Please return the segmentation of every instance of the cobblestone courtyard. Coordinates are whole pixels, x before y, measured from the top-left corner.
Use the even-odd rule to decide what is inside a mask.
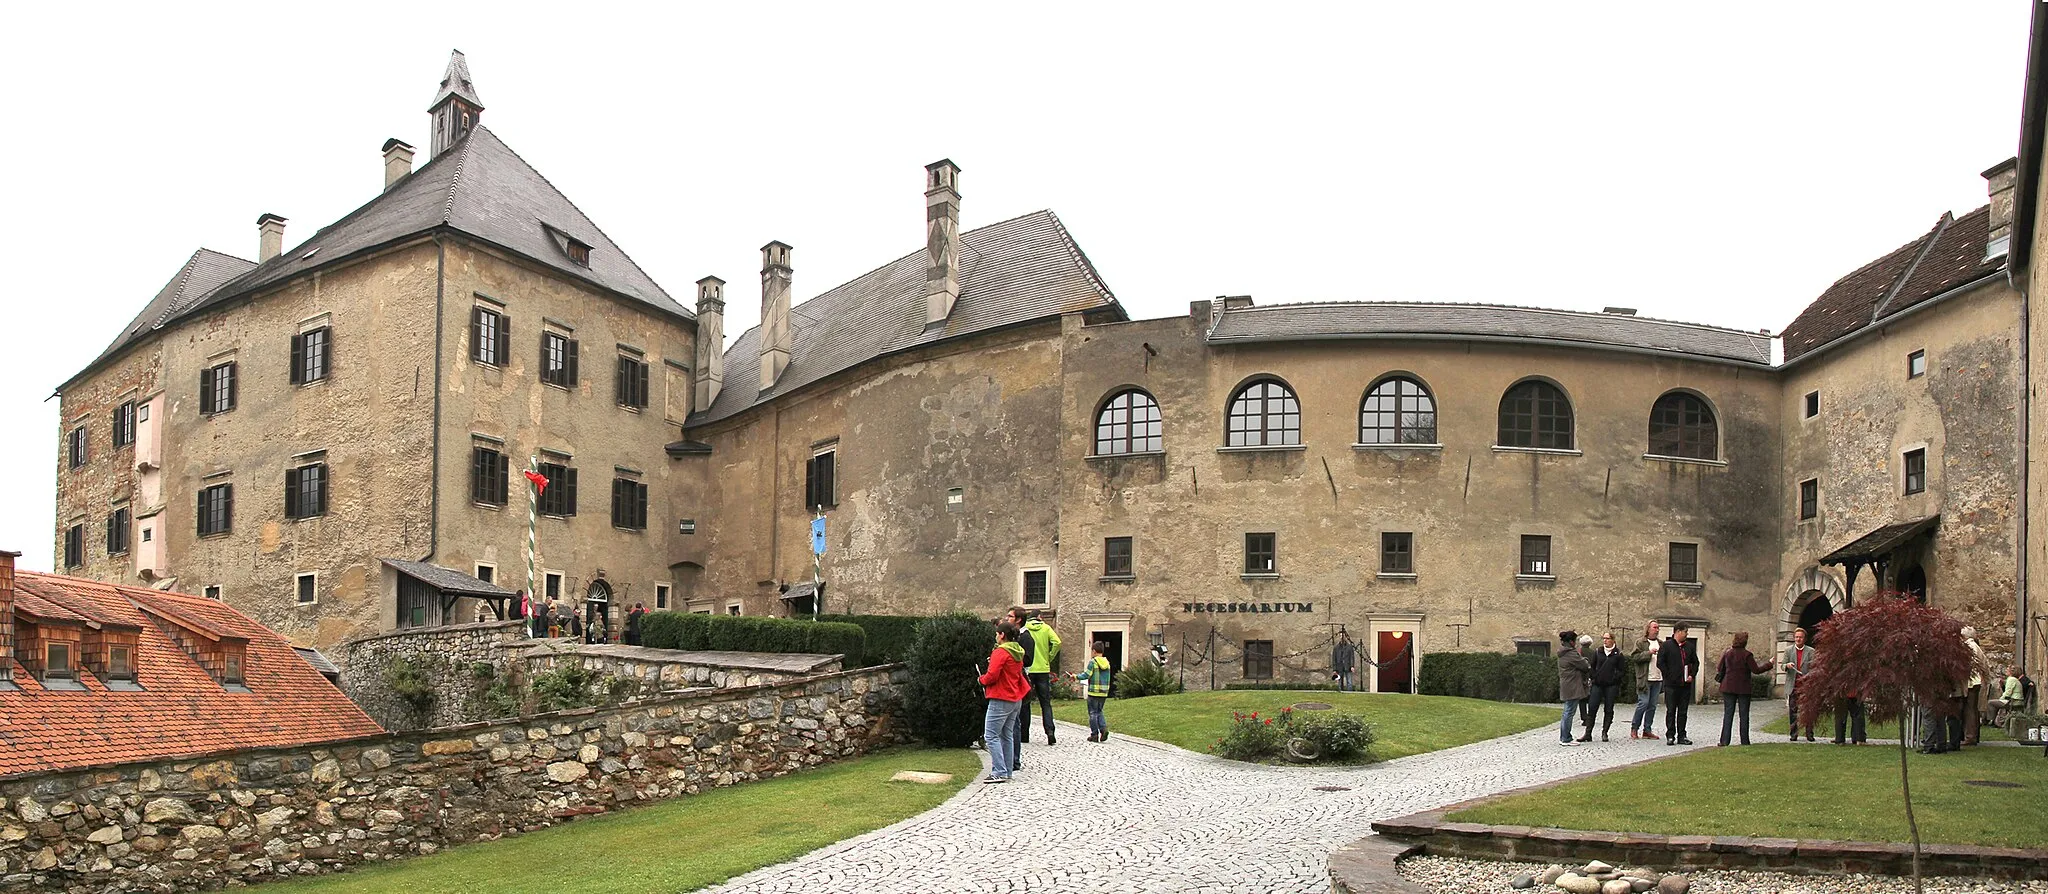
[[[1038,736],[1023,752],[1023,767],[1009,786],[972,785],[944,805],[917,817],[707,890],[719,894],[768,894],[772,892],[1091,892],[1196,892],[1202,894],[1328,891],[1325,864],[1329,851],[1369,833],[1368,823],[1487,794],[1690,750],[1628,739],[1560,748],[1554,726],[1466,746],[1364,767],[1319,769],[1246,765],[1123,737],[1106,744],[1088,744],[1085,728],[1061,723],[1059,747],[1046,747]]]

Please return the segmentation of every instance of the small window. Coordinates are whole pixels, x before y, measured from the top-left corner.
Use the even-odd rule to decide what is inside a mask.
[[[1926,484],[1926,458],[1924,449],[1917,449],[1904,453],[1904,494],[1909,495],[1925,492]]]
[[[232,529],[232,509],[233,505],[232,484],[220,484],[204,488],[198,492],[198,507],[197,528],[199,536],[204,536],[229,533]]]
[[[1127,536],[1106,538],[1104,556],[1104,577],[1129,578],[1134,576],[1133,551],[1133,539]]]
[[[145,525],[140,532],[140,541],[144,543],[149,543],[153,541],[153,528]]]
[[[1804,520],[1814,519],[1817,515],[1818,491],[1818,479],[1807,479],[1799,483],[1799,519]]]
[[[236,405],[238,363],[230,361],[202,370],[200,386],[200,412],[205,416],[231,411]]]
[[[329,371],[331,335],[329,327],[321,327],[294,335],[291,340],[291,380],[293,384],[304,384],[326,380]]]
[[[203,588],[203,597],[217,601],[223,599],[221,585],[210,585]]]
[[[1669,544],[1668,572],[1667,581],[1678,583],[1695,583],[1699,582],[1698,571],[1698,544],[1674,542]]]
[[[567,240],[567,253],[571,261],[580,266],[589,267],[591,247],[583,243],[573,240]]]
[[[803,508],[807,511],[816,511],[836,506],[836,482],[835,478],[836,450],[829,449],[818,452],[808,461],[806,471],[805,504]]]
[[[1566,450],[1575,449],[1573,412],[1569,401],[1560,389],[1546,381],[1530,380],[1515,385],[1504,394],[1499,407],[1497,445],[1509,447]]]
[[[323,516],[327,513],[329,484],[328,467],[323,463],[316,463],[287,470],[285,481],[285,516],[290,519],[303,519]]]
[[[577,513],[576,489],[577,470],[564,465],[552,463],[539,463],[538,472],[549,482],[538,498],[538,514],[556,517],[574,517]]]
[[[547,600],[553,600],[562,596],[563,584],[563,574],[559,572],[544,572],[544,592]]]
[[[541,344],[540,377],[543,383],[571,389],[576,385],[578,377],[578,342],[559,333],[544,331]]]
[[[1412,532],[1383,532],[1381,536],[1381,553],[1380,574],[1414,574]]]
[[[486,583],[495,583],[495,566],[487,564],[479,563],[475,567],[475,577],[479,580]]]
[[[141,404],[136,407],[135,417],[138,422],[143,421],[149,421],[150,417],[149,404]]]
[[[45,678],[64,679],[74,679],[76,675],[75,657],[70,643],[53,642],[46,645],[45,656]]]
[[[317,573],[301,573],[296,576],[296,602],[301,605],[312,604],[317,601]]]
[[[1247,385],[1232,397],[1227,420],[1226,446],[1292,446],[1300,444],[1300,406],[1295,394],[1284,384],[1276,380],[1260,380]]]
[[[88,431],[83,425],[73,429],[68,436],[69,467],[74,470],[83,466],[88,462]]]
[[[655,586],[656,602],[656,609],[667,609],[669,605],[671,590],[671,586],[666,584],[658,584]]]
[[[482,307],[473,308],[471,331],[472,350],[471,357],[475,362],[504,366],[509,362],[509,320],[501,313]]]
[[[1157,402],[1144,391],[1133,389],[1116,393],[1104,404],[1097,417],[1095,455],[1115,455],[1161,451],[1163,447],[1161,412]]]
[[[1551,653],[1550,646],[1547,641],[1516,641],[1516,655],[1531,655],[1549,657]]]
[[[1049,569],[1032,569],[1023,571],[1021,600],[1024,605],[1045,605],[1049,603]]]
[[[612,522],[615,527],[633,530],[644,530],[646,526],[648,487],[643,482],[625,478],[615,478],[612,487]]]
[[[1816,390],[1805,395],[1804,400],[1804,418],[1812,418],[1817,416],[1820,410],[1820,392]]]
[[[621,354],[617,359],[616,401],[619,406],[643,410],[649,404],[649,365],[641,359]]]
[[[1243,644],[1243,677],[1248,680],[1264,680],[1271,679],[1273,675],[1273,640],[1249,640]]]
[[[1908,379],[1922,377],[1926,372],[1926,352],[1922,350],[1916,350],[1908,355],[1907,362]]]
[[[1519,566],[1519,574],[1526,576],[1554,576],[1554,568],[1551,558],[1551,537],[1546,535],[1522,535],[1521,540],[1521,550]]]
[[[112,418],[112,431],[113,445],[115,449],[131,446],[136,438],[137,406],[132,400],[120,405],[114,410]]]
[[[123,644],[110,644],[108,647],[107,674],[110,680],[135,680],[134,652],[131,646]]]
[[[227,684],[240,684],[244,683],[243,664],[243,655],[239,649],[230,649],[223,654],[222,661],[222,683]]]
[[[504,507],[508,501],[508,465],[506,456],[496,449],[482,446],[473,446],[471,477],[471,494],[473,503]]]
[[[735,616],[740,616],[742,613],[742,604],[738,602],[727,603],[726,610],[728,615]]]
[[[111,513],[107,520],[106,542],[108,556],[124,555],[130,551],[130,534],[132,523],[130,508],[124,506]]]
[[[1400,444],[1433,444],[1437,443],[1436,412],[1432,396],[1420,382],[1404,376],[1395,376],[1375,384],[1361,402],[1359,443],[1373,445]]]
[[[68,568],[76,568],[82,566],[84,561],[83,544],[83,524],[77,524],[67,528],[65,532],[63,563]]]
[[[1244,575],[1277,575],[1276,554],[1276,534],[1269,532],[1244,534]]]

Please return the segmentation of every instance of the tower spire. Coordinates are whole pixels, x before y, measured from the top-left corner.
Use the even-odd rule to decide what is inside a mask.
[[[479,121],[484,107],[477,93],[463,53],[459,50],[452,50],[448,64],[434,100],[429,109],[433,129],[430,147],[430,158],[437,157],[445,150],[457,142]]]

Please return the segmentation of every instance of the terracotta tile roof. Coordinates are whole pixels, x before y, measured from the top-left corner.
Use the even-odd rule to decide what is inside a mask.
[[[49,691],[16,665],[11,674],[20,691],[0,690],[0,777],[258,747],[281,747],[378,734],[381,728],[294,651],[286,639],[220,602],[182,594],[115,585],[63,576],[16,571],[14,600],[21,612],[55,619],[64,615],[142,630],[135,664],[141,691],[111,691],[85,667],[78,674],[87,691]],[[244,673],[247,692],[227,691],[163,629],[168,624],[189,625],[199,637],[247,639]]]
[[[1850,335],[1884,318],[1896,315],[1956,287],[2000,271],[2003,259],[1984,260],[1989,231],[1989,206],[1956,218],[1946,214],[1925,234],[1840,279],[1809,305],[1783,332],[1785,360],[1790,361]]]

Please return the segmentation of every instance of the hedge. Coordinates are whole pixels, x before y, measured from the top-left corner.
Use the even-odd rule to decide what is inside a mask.
[[[708,650],[777,653],[838,654],[844,656],[842,666],[849,669],[864,666],[866,634],[859,625],[798,619],[698,614],[680,611],[655,611],[642,620],[642,642],[646,647],[698,651]]]
[[[1445,695],[1528,703],[1560,702],[1555,659],[1547,656],[1488,652],[1456,653],[1424,654],[1417,680],[1418,693],[1426,695]]]
[[[856,624],[865,631],[865,663],[870,666],[904,661],[915,638],[915,627],[926,618],[919,616],[866,615],[820,615],[817,621],[822,622]]]

